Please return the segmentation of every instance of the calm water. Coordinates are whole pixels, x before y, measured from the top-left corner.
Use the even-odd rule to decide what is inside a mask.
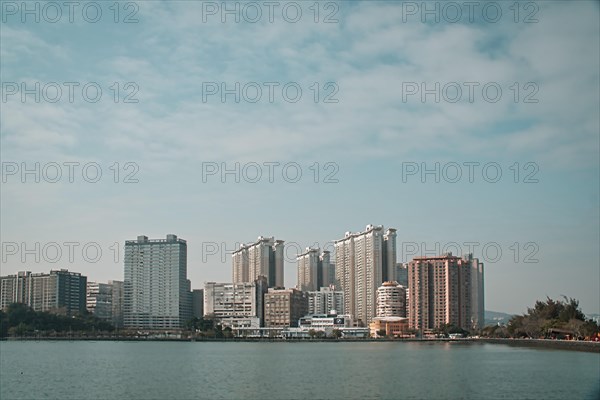
[[[499,345],[468,343],[196,343],[174,342],[74,342],[0,342],[0,399],[262,399],[516,399],[600,399],[600,354],[520,348]]]

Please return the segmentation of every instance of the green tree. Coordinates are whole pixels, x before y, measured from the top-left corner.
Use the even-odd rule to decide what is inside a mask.
[[[231,327],[225,327],[223,330],[223,337],[226,338],[233,338],[234,336],[233,331]]]
[[[571,331],[578,336],[583,334],[583,327],[586,326],[586,330],[594,327],[585,324],[585,317],[583,313],[579,308],[579,302],[575,299],[563,296],[564,301],[551,299],[547,297],[546,301],[536,301],[534,307],[528,309],[526,314],[512,317],[507,324],[507,331],[510,336],[515,337],[527,337],[532,338],[547,337],[552,329],[563,329]]]

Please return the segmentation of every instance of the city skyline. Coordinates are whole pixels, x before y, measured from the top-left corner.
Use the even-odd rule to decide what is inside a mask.
[[[285,284],[281,286],[289,289],[298,287],[298,256],[304,255],[316,249],[308,247],[294,256],[295,262],[290,261],[285,256],[285,269],[288,275],[286,275]],[[259,243],[272,241],[274,245],[277,242],[284,243],[284,240],[273,241],[273,237],[269,238],[263,236],[259,236],[257,241],[249,243],[236,243],[240,248],[230,252],[226,255],[230,258],[229,265],[229,279],[224,279],[216,280],[216,282],[222,282],[235,283],[230,278],[235,268],[234,255],[242,249],[248,249]],[[203,290],[204,286],[207,282],[215,282],[215,280],[200,280],[195,283],[190,279],[188,279],[191,290]],[[390,266],[394,271],[394,281],[396,278],[395,274],[402,265],[404,269],[415,258],[410,258],[407,262],[397,262],[394,266]],[[425,257],[430,257],[435,258],[439,256],[443,256],[443,253],[437,254],[433,249],[425,249],[425,255],[415,255],[416,258]],[[87,276],[89,282],[98,283],[104,283],[114,281],[124,280],[124,278],[116,279],[112,276],[104,281],[93,279]],[[35,275],[37,269],[31,269],[25,268],[17,270],[13,273],[9,273],[5,274],[3,269],[2,272],[3,275],[15,274],[33,271]],[[493,309],[487,306],[487,301],[485,310],[490,311],[495,311],[506,312],[510,314],[519,314],[522,312],[511,312],[505,309]],[[329,241],[325,243],[335,249],[335,243],[345,239],[339,239],[337,240]],[[331,264],[335,266],[335,251],[333,249],[331,257]],[[347,231],[347,235],[359,235],[365,232],[352,233]],[[367,225],[367,231],[378,226]],[[465,254],[458,254],[459,258],[470,255],[470,253]],[[173,236],[177,237],[179,235],[167,234],[167,236]],[[124,254],[126,242],[123,246],[123,254]],[[599,314],[594,312],[590,312],[587,314]],[[297,243],[293,242],[295,250]],[[409,242],[412,246],[415,242]],[[208,242],[212,245],[215,242]],[[284,253],[287,255],[287,248]],[[396,230],[392,228],[391,230],[395,232]],[[39,272],[40,275],[45,272]],[[52,270],[58,269],[53,267]],[[324,255],[320,252],[320,256]],[[81,273],[79,270],[75,272]],[[250,280],[246,282],[254,282]],[[574,297],[578,297],[576,293]],[[140,237],[147,237],[145,236],[137,236]],[[121,272],[124,270],[121,267]],[[49,262],[47,265],[51,265]],[[129,240],[124,241],[128,242]]]
[[[408,262],[422,248],[468,254],[468,243],[479,242],[474,255],[486,264],[486,303],[491,310],[522,314],[537,298],[576,296],[587,313],[600,313],[599,140],[599,98],[598,1],[542,2],[532,21],[522,7],[519,15],[504,2],[500,21],[486,21],[478,7],[471,22],[465,8],[458,23],[407,13],[401,2],[343,2],[336,9],[321,9],[317,24],[309,4],[302,3],[302,20],[292,24],[281,17],[281,6],[272,24],[266,9],[257,23],[203,14],[201,2],[140,2],[133,23],[115,23],[113,11],[105,7],[102,20],[93,24],[81,19],[81,12],[72,24],[64,8],[60,24],[3,13],[1,58],[3,89],[1,131],[2,176],[0,233],[4,244],[60,243],[64,254],[56,263],[21,261],[21,252],[3,248],[2,275],[22,270],[74,269],[99,282],[122,278],[122,253],[116,262],[112,247],[140,234],[161,238],[170,231],[186,238],[190,246],[188,277],[194,282],[231,280],[229,251],[263,234],[283,239],[291,250],[284,265],[285,286],[293,286],[296,274],[295,251],[319,244],[321,249],[347,231],[357,231],[370,222],[398,228],[398,262]],[[80,256],[85,243],[99,242],[104,256],[94,263]],[[95,103],[81,96],[87,83],[102,87],[102,98]],[[287,83],[290,97],[299,86],[303,96],[297,103],[281,96]],[[72,262],[63,243],[80,242]],[[228,91],[240,87],[239,103],[235,93],[222,99],[221,82]],[[21,83],[34,92],[38,82],[41,90],[22,99]],[[269,102],[267,82],[276,82],[273,102]],[[62,88],[62,99],[52,103],[55,85]],[[68,99],[68,82],[75,82],[73,100]],[[262,100],[251,102],[258,86],[262,91]],[[211,256],[212,244],[228,248]],[[495,262],[495,243],[503,253]],[[500,87],[501,99],[491,98]]]

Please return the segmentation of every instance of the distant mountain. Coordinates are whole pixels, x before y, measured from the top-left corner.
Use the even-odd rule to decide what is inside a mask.
[[[494,325],[499,323],[502,324],[506,324],[513,316],[513,314],[508,314],[506,313],[487,310],[485,310],[485,325]]]

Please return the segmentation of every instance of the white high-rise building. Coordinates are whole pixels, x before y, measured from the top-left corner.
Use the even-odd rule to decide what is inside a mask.
[[[395,281],[391,282],[387,281],[380,286],[377,291],[377,317],[406,317],[406,288]]]
[[[335,262],[336,284],[344,293],[345,312],[352,315],[354,319],[368,325],[376,315],[376,297],[377,289],[384,281],[394,280],[396,263],[396,230],[391,228],[384,232],[383,226],[368,225],[364,232],[358,233],[347,232],[343,239],[335,241],[336,258]]]
[[[233,283],[253,282],[261,276],[264,276],[267,280],[269,287],[283,287],[284,283],[284,240],[276,240],[272,237],[268,238],[260,236],[256,242],[248,244],[242,244],[239,249],[232,253],[232,261]]]
[[[165,239],[149,239],[145,236],[138,236],[137,240],[125,242],[124,263],[124,327],[129,328],[162,329],[181,328],[191,317],[191,302],[190,283],[187,279],[187,244],[185,240],[179,239],[174,235],[169,234]]]

